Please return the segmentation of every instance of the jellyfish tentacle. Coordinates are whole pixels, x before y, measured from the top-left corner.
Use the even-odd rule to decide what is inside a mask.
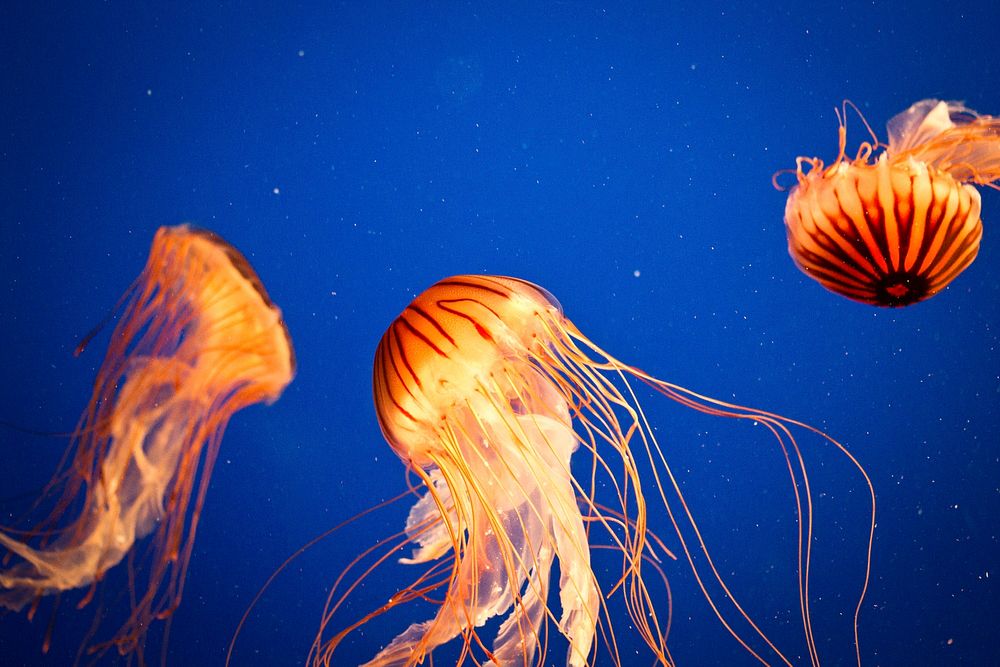
[[[814,664],[819,662],[809,602],[812,552],[811,494],[804,460],[788,425],[801,425],[773,415],[703,399],[621,363],[586,338],[565,316],[552,295],[522,280],[494,276],[459,276],[442,280],[417,298],[390,326],[377,350],[373,376],[378,419],[388,443],[427,489],[407,518],[407,534],[415,551],[402,563],[440,561],[383,606],[324,643],[321,635],[331,616],[326,611],[315,644],[316,664],[328,664],[342,639],[373,617],[418,596],[439,606],[433,619],[410,625],[368,665],[416,665],[447,640],[462,637],[458,664],[521,665],[548,663],[544,648],[551,622],[568,641],[567,666],[583,667],[602,654],[594,646],[601,638],[613,664],[622,664],[606,597],[619,592],[635,627],[660,665],[674,664],[666,643],[674,604],[667,585],[666,626],[656,614],[658,600],[643,579],[642,563],[647,562],[663,577],[656,553],[670,551],[650,532],[640,470],[651,469],[654,485],[697,583],[720,623],[752,657],[765,665],[774,660],[791,665],[786,653],[737,601],[712,556],[674,472],[629,379],[637,378],[681,405],[718,417],[750,419],[765,426],[779,443],[792,479],[797,514],[795,564],[806,651]],[[603,595],[591,561],[591,551],[606,547],[621,554],[621,572]],[[490,650],[483,644],[479,629],[491,618],[507,612]],[[569,461],[579,449],[590,459],[589,475],[579,478]],[[551,569],[559,561],[559,612],[545,602],[552,594]],[[445,599],[433,600],[423,593],[434,587]],[[592,543],[606,529],[610,545]],[[906,260],[902,252],[891,264]]]

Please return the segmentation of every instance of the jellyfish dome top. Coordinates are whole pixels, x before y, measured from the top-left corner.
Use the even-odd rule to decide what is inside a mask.
[[[388,442],[400,457],[420,466],[431,464],[441,448],[440,427],[454,408],[489,397],[510,392],[520,386],[506,377],[519,371],[513,366],[541,351],[550,335],[545,326],[549,313],[561,314],[561,309],[554,297],[533,284],[508,277],[494,277],[495,285],[474,276],[460,276],[438,282],[435,288],[417,296],[386,332],[376,354],[373,382],[379,421]],[[527,395],[505,398],[519,404],[534,397]],[[506,380],[506,388],[487,385]],[[527,406],[520,405],[519,412],[527,412]],[[410,391],[411,384],[420,391]],[[480,298],[468,298],[470,293]]]
[[[929,99],[918,102],[888,122],[888,143],[881,143],[872,132],[873,143],[863,142],[853,160],[846,157],[846,107],[839,111],[839,156],[827,167],[820,158],[798,157],[795,171],[799,184],[791,189],[785,208],[785,220],[790,254],[800,269],[829,290],[862,303],[886,307],[904,307],[936,295],[972,263],[978,252],[982,234],[981,197],[974,185],[993,186],[1000,177],[1000,118],[978,114],[959,103]]]
[[[457,639],[457,662],[498,666],[554,664],[549,652],[553,624],[566,650],[565,665],[633,664],[637,657],[620,652],[615,627],[630,626],[650,653],[641,660],[674,665],[667,642],[672,612],[669,592],[647,582],[664,576],[660,558],[674,556],[647,523],[653,513],[665,518],[709,606],[731,636],[761,663],[792,662],[739,602],[715,564],[690,506],[628,378],[698,412],[761,424],[774,436],[790,478],[797,520],[797,581],[805,648],[814,664],[819,662],[808,593],[812,532],[812,501],[805,461],[793,431],[805,430],[820,437],[860,472],[871,500],[867,559],[874,529],[874,493],[861,465],[839,443],[803,423],[701,396],[620,362],[587,338],[564,314],[557,300],[543,288],[515,277],[464,275],[441,280],[416,297],[387,329],[374,355],[373,386],[377,416],[386,440],[418,483],[411,488],[419,497],[409,512],[404,531],[360,553],[333,584],[308,661],[312,666],[363,662],[370,667],[408,667],[435,660],[434,651]],[[384,563],[403,550],[400,564],[418,566],[420,573],[376,609],[331,634],[326,631],[355,604],[353,595]],[[355,656],[343,644],[374,619],[413,603],[432,607],[432,618],[412,623],[374,655]],[[853,641],[857,645],[857,620],[868,579],[867,561],[858,569]],[[591,556],[599,551],[613,559],[611,581],[601,581]],[[497,620],[492,641],[483,636],[491,619]],[[624,621],[610,606],[628,613]],[[558,562],[558,583],[550,581]]]
[[[123,298],[124,306],[95,383],[92,395],[61,468],[46,491],[54,498],[48,517],[27,531],[0,531],[0,545],[20,560],[0,570],[0,606],[17,611],[32,602],[32,614],[40,597],[90,585],[90,590],[79,605],[87,604],[105,573],[123,560],[139,539],[153,533],[151,548],[129,561],[133,600],[130,614],[112,640],[94,648],[116,647],[123,655],[140,649],[151,620],[167,618],[180,601],[187,566],[212,467],[228,420],[234,412],[251,404],[276,400],[293,377],[296,360],[280,310],[273,304],[258,277],[242,254],[215,234],[183,225],[158,229],[144,270]]]

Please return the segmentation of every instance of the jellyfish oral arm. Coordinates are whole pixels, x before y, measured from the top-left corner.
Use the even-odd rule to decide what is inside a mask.
[[[0,544],[24,560],[0,574],[0,605],[16,610],[37,596],[81,587],[100,579],[106,571],[119,563],[137,539],[149,534],[164,514],[163,501],[171,480],[175,475],[180,455],[180,444],[186,441],[192,417],[197,411],[189,401],[175,397],[162,404],[148,405],[139,400],[138,405],[149,407],[141,413],[118,413],[112,427],[112,442],[101,465],[99,478],[90,486],[82,515],[48,547],[36,549],[0,533]],[[148,375],[141,372],[132,375],[119,396],[127,398]]]
[[[562,609],[559,628],[571,643],[567,663],[571,667],[588,665],[602,600],[591,569],[586,533],[569,471],[569,459],[578,442],[569,424],[542,414],[500,415],[487,404],[462,421],[465,425],[445,438],[470,470],[460,477],[445,477],[442,471],[452,469],[456,462],[442,459],[429,472],[423,473],[428,490],[411,511],[406,530],[418,547],[404,563],[422,563],[455,552],[455,560],[445,601],[433,620],[410,625],[366,666],[410,665],[446,642],[485,624],[489,619],[511,610],[499,629],[487,665],[529,664],[538,650],[542,624],[550,611],[547,604],[551,570],[556,557],[560,562],[560,600]]]

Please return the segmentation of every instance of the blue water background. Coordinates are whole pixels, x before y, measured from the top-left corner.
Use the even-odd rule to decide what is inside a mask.
[[[999,664],[1000,508],[1000,278],[1000,194],[983,191],[984,238],[979,259],[937,298],[900,311],[878,310],[835,297],[801,274],[788,257],[782,219],[785,195],[771,188],[771,175],[801,155],[836,156],[836,104],[849,97],[881,134],[885,120],[921,98],[960,99],[983,113],[1000,114],[1000,3],[699,3],[634,5],[579,3],[345,3],[202,4],[186,11],[158,3],[39,3],[7,6],[0,37],[0,418],[39,430],[69,431],[84,407],[107,340],[106,330],[79,359],[71,351],[141,271],[156,228],[188,221],[215,231],[244,252],[284,312],[299,358],[299,374],[276,405],[247,408],[232,419],[211,481],[181,607],[174,618],[167,657],[172,665],[220,665],[234,627],[258,587],[286,556],[322,530],[404,489],[403,467],[381,438],[370,399],[370,360],[381,333],[411,298],[438,279],[456,273],[503,273],[536,281],[554,293],[581,330],[618,357],[692,389],[809,421],[843,441],[865,464],[877,489],[879,510],[870,589],[861,618],[862,656],[868,665]],[[761,429],[726,424],[642,395],[711,546],[738,593],[798,665],[805,663],[792,576],[794,533],[784,460]],[[362,547],[402,527],[407,507],[399,504],[333,536],[295,562],[265,595],[237,644],[236,665],[302,665],[332,579]],[[854,664],[849,625],[863,565],[864,488],[844,460],[812,439],[806,446],[817,490],[816,636],[826,664]],[[717,623],[682,562],[665,563],[674,591],[673,656],[683,665],[755,664]],[[51,609],[43,604],[33,624],[16,614],[0,617],[0,665],[66,665],[92,616],[66,596],[48,657],[38,653]],[[53,471],[66,440],[0,430],[2,521],[17,516]],[[427,609],[388,618],[346,646],[338,664],[357,664]],[[396,565],[372,582],[348,622],[408,580]],[[621,617],[615,628],[630,647],[629,622]],[[851,144],[867,137],[852,115]]]

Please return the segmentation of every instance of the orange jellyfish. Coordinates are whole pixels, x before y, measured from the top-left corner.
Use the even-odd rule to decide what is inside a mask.
[[[123,654],[140,651],[150,622],[168,617],[179,604],[194,536],[212,468],[230,415],[248,405],[276,400],[293,376],[295,364],[291,343],[279,309],[272,302],[246,258],[215,234],[182,226],[158,229],[145,269],[123,298],[128,300],[97,377],[88,408],[83,415],[64,465],[49,487],[62,486],[48,518],[26,533],[24,542],[0,531],[0,544],[10,552],[0,573],[0,606],[17,611],[30,604],[33,612],[40,597],[86,586],[92,587],[79,606],[87,604],[105,573],[123,560],[138,540],[152,533],[151,549],[130,556],[131,613],[112,640],[91,650],[115,647]],[[80,512],[68,522],[64,520],[71,510]],[[145,581],[135,581],[141,566]]]
[[[839,155],[829,167],[818,158],[797,157],[797,186],[792,188],[786,203],[785,218],[790,254],[800,269],[831,291],[863,303],[887,307],[901,307],[924,300],[938,293],[972,263],[978,253],[982,232],[980,195],[972,184],[993,186],[1000,177],[1000,118],[978,114],[959,103],[929,99],[918,102],[888,121],[888,144],[882,144],[872,132],[873,143],[863,142],[853,160],[846,159],[846,106],[839,112]]]
[[[431,605],[433,618],[412,623],[365,664],[370,667],[422,665],[436,649],[459,638],[457,662],[501,666],[554,663],[546,653],[553,624],[567,648],[565,662],[572,667],[600,664],[640,664],[636,655],[620,655],[609,601],[613,594],[651,654],[642,663],[674,664],[667,643],[672,604],[663,602],[663,589],[648,583],[651,573],[658,582],[667,545],[649,528],[648,518],[665,510],[678,544],[714,614],[733,637],[761,664],[788,663],[800,654],[779,647],[739,601],[718,569],[687,500],[630,381],[629,377],[695,411],[761,424],[773,435],[784,454],[798,524],[797,551],[788,550],[789,570],[796,570],[803,641],[798,648],[820,663],[808,598],[813,535],[812,496],[804,458],[794,431],[818,434],[859,471],[872,501],[867,533],[867,556],[854,573],[853,641],[857,647],[857,622],[867,584],[874,524],[874,493],[861,465],[836,441],[800,422],[701,396],[620,362],[584,336],[564,314],[556,298],[537,285],[511,277],[459,276],[442,280],[417,297],[388,328],[377,349],[373,372],[375,408],[385,438],[423,489],[401,533],[362,553],[340,576],[332,590],[308,661],[315,666],[358,662],[338,653],[347,637],[381,615],[419,599]],[[354,593],[385,561],[408,545],[413,552],[400,562],[422,566],[420,574],[383,604],[330,637],[326,631]],[[611,581],[601,581],[591,560],[600,548],[615,555]],[[486,622],[498,616],[494,639],[482,636]],[[648,504],[650,494],[660,501],[655,509]],[[550,579],[558,562],[558,584]]]

